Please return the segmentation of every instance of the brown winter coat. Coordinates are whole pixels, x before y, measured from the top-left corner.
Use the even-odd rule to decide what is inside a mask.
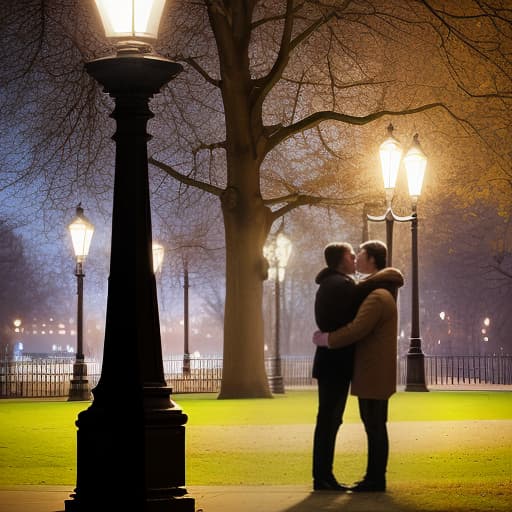
[[[351,394],[366,399],[388,399],[396,390],[397,329],[397,307],[393,295],[385,289],[377,289],[370,293],[360,307],[354,320],[345,326],[329,334],[328,341],[329,348],[340,348],[357,342],[355,351],[354,370],[351,386]]]

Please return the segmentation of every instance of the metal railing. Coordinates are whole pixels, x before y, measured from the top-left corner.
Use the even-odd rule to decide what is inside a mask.
[[[187,362],[182,355],[172,357],[163,361],[164,365],[164,372],[167,384],[171,386],[174,393],[215,392],[219,392],[222,378],[222,356],[218,356],[199,358],[189,358]]]
[[[44,359],[0,360],[0,398],[40,398],[63,397],[68,395],[70,382],[73,372],[73,358],[45,358]],[[464,356],[425,356],[425,372],[427,386],[438,385],[512,385],[512,355]],[[190,358],[188,366],[181,354],[164,359],[164,370],[166,381],[173,389],[173,393],[219,392],[222,376],[222,356],[194,358]],[[313,360],[312,356],[282,356],[281,364],[285,389],[297,389],[315,387],[317,382],[311,377]],[[101,363],[87,360],[88,378],[91,389],[97,384],[101,371]],[[402,355],[398,360],[397,384],[405,385],[407,358]],[[273,358],[267,358],[265,362],[268,376],[272,377]]]
[[[499,385],[512,385],[512,356],[506,355],[464,355],[446,356],[430,355],[425,357],[425,374],[427,385],[457,385],[476,384]],[[406,381],[407,361],[406,356],[399,359],[398,380],[399,384],[405,385]]]

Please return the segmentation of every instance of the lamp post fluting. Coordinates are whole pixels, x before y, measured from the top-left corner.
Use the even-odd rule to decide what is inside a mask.
[[[117,44],[117,54],[86,63],[86,71],[100,83],[116,102],[112,116],[116,122],[115,142],[116,147],[110,265],[102,369],[98,384],[92,391],[94,399],[90,407],[79,414],[77,422],[77,482],[75,493],[65,502],[66,511],[117,510],[128,508],[146,512],[194,512],[194,500],[185,489],[185,425],[187,417],[178,405],[171,400],[172,389],[166,385],[163,367],[156,285],[152,262],[152,244],[147,149],[147,122],[152,116],[148,101],[183,68],[179,65],[152,53],[151,47],[137,38],[155,39],[164,0],[155,0],[145,18],[151,26],[141,27],[135,16],[144,11],[137,9],[137,0],[130,2],[116,2],[116,19],[107,19],[113,3],[96,0],[108,36],[126,38]],[[128,9],[126,29],[120,26],[125,17],[118,12],[124,8]]]
[[[68,226],[71,236],[76,260],[75,271],[75,275],[77,279],[77,344],[75,357],[75,361],[73,365],[73,376],[70,383],[68,401],[85,401],[91,398],[89,383],[87,377],[87,366],[85,362],[83,344],[83,280],[85,276],[83,269],[83,263],[88,254],[94,230],[94,226],[90,222],[85,216],[83,208],[79,204],[76,209],[76,216]]]
[[[287,265],[291,252],[291,242],[282,232],[278,232],[277,236],[264,249],[264,254],[269,264],[269,278],[274,280],[275,310],[274,356],[272,360],[272,374],[269,380],[272,393],[281,394],[285,392],[282,370],[281,347],[280,339],[281,323],[281,284],[284,280]]]
[[[387,127],[388,137],[380,146],[380,156],[383,180],[386,193],[386,212],[380,216],[367,215],[367,220],[374,222],[386,222],[386,241],[388,250],[387,265],[392,267],[393,245],[393,228],[394,222],[411,222],[412,291],[411,310],[411,330],[409,350],[407,354],[406,391],[428,391],[425,380],[424,357],[421,347],[421,342],[419,322],[419,295],[418,228],[417,203],[421,190],[426,167],[427,159],[419,144],[418,134],[414,135],[412,146],[403,158],[404,164],[406,168],[409,193],[412,203],[412,214],[407,216],[399,216],[392,210],[392,202],[398,174],[402,157],[402,149],[400,143],[393,135],[393,125],[391,124]]]

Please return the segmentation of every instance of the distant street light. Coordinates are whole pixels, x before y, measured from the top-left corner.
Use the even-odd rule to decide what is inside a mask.
[[[95,0],[107,37],[113,39],[118,53],[86,63],[86,70],[116,102],[111,116],[116,122],[115,142],[116,148],[109,278],[102,369],[98,384],[92,391],[94,399],[90,407],[77,416],[77,482],[74,494],[65,502],[66,512],[90,512],[94,510],[121,510],[194,512],[194,499],[188,496],[185,487],[185,424],[188,419],[179,406],[171,400],[172,389],[166,383],[163,366],[155,275],[152,263],[152,241],[147,149],[147,122],[153,115],[149,108],[149,100],[181,70],[182,66],[154,53],[148,42],[156,39],[165,0]],[[113,487],[113,477],[120,484]]]
[[[162,266],[164,257],[165,250],[163,245],[162,245],[157,242],[152,242],[152,253],[153,269],[155,276],[159,272]]]
[[[407,175],[409,194],[411,198],[412,214],[404,217],[396,215],[392,208],[392,202],[402,155],[402,149],[400,143],[393,135],[393,127],[391,123],[387,128],[388,138],[380,145],[380,156],[384,186],[386,193],[387,212],[381,216],[375,216],[367,215],[367,219],[374,222],[386,221],[386,240],[388,251],[388,266],[392,266],[393,242],[393,222],[411,222],[412,250],[412,311],[410,344],[407,356],[407,364],[406,391],[428,391],[425,380],[424,357],[421,347],[421,341],[419,323],[418,249],[418,229],[417,202],[421,192],[427,161],[426,156],[420,147],[417,133],[414,136],[412,145],[403,159]]]
[[[282,370],[280,347],[280,308],[281,304],[280,293],[280,283],[284,280],[286,268],[291,252],[292,246],[291,241],[280,231],[276,237],[271,240],[269,244],[264,247],[264,255],[269,264],[269,279],[274,280],[275,296],[275,341],[274,345],[275,349],[273,360],[273,368],[272,375],[269,380],[271,389],[273,393],[285,393]]]
[[[83,279],[85,275],[83,271],[83,264],[88,254],[94,230],[94,226],[84,215],[84,211],[80,204],[76,209],[76,216],[68,227],[71,237],[76,260],[75,275],[77,278],[77,346],[74,365],[73,366],[73,376],[70,383],[68,401],[83,401],[90,400],[91,396],[90,389],[87,377],[87,367],[84,356],[83,349]]]

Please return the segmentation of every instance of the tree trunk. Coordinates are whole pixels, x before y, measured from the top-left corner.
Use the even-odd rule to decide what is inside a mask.
[[[262,305],[263,281],[266,277],[267,263],[263,256],[263,246],[272,223],[270,210],[264,206],[260,189],[260,166],[268,151],[267,140],[264,134],[261,107],[251,76],[249,54],[252,12],[254,5],[250,2],[211,2],[207,8],[218,48],[221,80],[220,85],[223,100],[226,128],[227,185],[221,199],[225,230],[226,256],[226,284],[223,365],[223,376],[219,398],[266,398],[271,396],[265,368],[263,318]]]
[[[241,199],[236,189],[229,187],[223,197],[222,206],[224,217],[226,248],[226,288],[224,334],[223,375],[219,398],[269,398],[271,394],[265,369],[262,302],[263,282],[266,276],[267,265],[263,255],[263,248],[270,225],[268,221],[269,211],[258,197],[258,189],[251,200]]]

